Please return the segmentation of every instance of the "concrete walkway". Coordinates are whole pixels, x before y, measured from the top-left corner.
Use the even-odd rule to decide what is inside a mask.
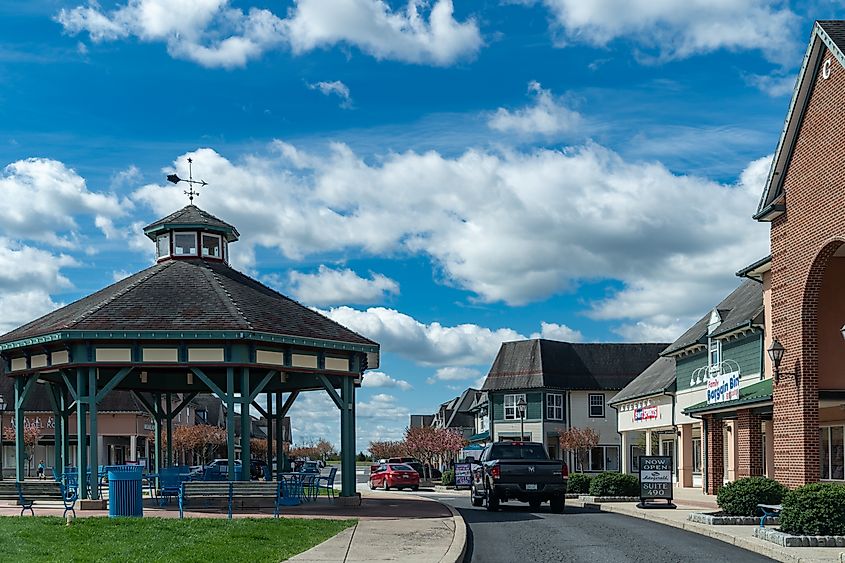
[[[606,503],[598,505],[572,500],[566,502],[578,506],[593,507],[601,510],[644,519],[701,534],[785,563],[839,563],[845,560],[845,555],[840,560],[841,548],[787,548],[753,537],[752,526],[717,526],[694,523],[686,519],[691,512],[711,512],[718,509],[715,503],[715,497],[708,497],[699,493],[683,494],[674,500],[678,508],[674,510],[658,509],[638,509],[635,503]]]

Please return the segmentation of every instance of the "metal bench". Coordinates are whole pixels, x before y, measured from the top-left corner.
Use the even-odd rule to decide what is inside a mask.
[[[210,481],[189,481],[181,484],[178,497],[180,518],[184,518],[184,507],[190,501],[205,501],[223,499],[227,501],[227,509],[228,518],[232,519],[233,507],[233,500],[237,498],[272,499],[274,504],[274,516],[278,517],[283,495],[283,487],[281,482],[251,481],[218,482]]]
[[[28,510],[34,516],[34,504],[47,505],[51,504],[57,507],[60,503],[64,510],[63,517],[69,512],[76,516],[74,507],[78,497],[76,488],[67,488],[62,483],[45,481],[25,481],[21,482],[11,481],[0,481],[0,500],[13,501],[21,506],[21,517]]]
[[[781,504],[776,505],[758,504],[757,508],[761,510],[763,514],[760,520],[760,526],[761,528],[765,527],[765,522],[766,518],[771,517],[779,517],[782,508]]]

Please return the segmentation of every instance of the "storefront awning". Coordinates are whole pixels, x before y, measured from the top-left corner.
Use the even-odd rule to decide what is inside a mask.
[[[683,413],[687,415],[692,416],[724,411],[737,410],[757,404],[771,402],[772,398],[772,379],[769,378],[740,389],[739,395],[739,399],[718,403],[709,404],[706,400],[686,408]]]
[[[468,439],[469,442],[480,442],[485,441],[489,439],[489,431],[485,431],[471,436]]]

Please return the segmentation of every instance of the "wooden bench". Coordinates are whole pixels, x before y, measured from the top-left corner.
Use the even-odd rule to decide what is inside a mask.
[[[0,481],[0,500],[12,501],[21,506],[21,517],[27,509],[34,516],[34,505],[52,505],[58,509],[60,503],[64,511],[63,518],[70,512],[76,517],[74,506],[78,497],[76,488],[67,488],[59,482],[43,481],[25,481],[21,482],[11,481]]]
[[[758,504],[757,507],[761,510],[763,514],[760,520],[760,528],[765,527],[765,522],[766,518],[771,517],[779,517],[782,508],[781,504],[776,505]]]
[[[243,481],[225,482],[189,481],[181,484],[178,497],[180,518],[184,517],[184,507],[189,501],[214,500],[227,500],[228,518],[232,519],[233,507],[234,498],[269,499],[274,502],[274,516],[278,517],[282,494],[282,482],[262,481]]]

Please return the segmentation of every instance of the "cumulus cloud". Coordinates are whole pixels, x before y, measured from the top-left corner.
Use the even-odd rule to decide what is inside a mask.
[[[598,0],[587,2],[580,0],[541,0],[550,11],[560,44],[581,43],[604,47],[615,39],[624,38],[633,40],[662,60],[680,59],[721,49],[736,50],[760,50],[768,59],[778,63],[791,64],[798,47],[796,36],[801,19],[789,9],[779,4],[773,5],[762,0],[673,0],[665,1],[643,0]]]
[[[326,96],[336,96],[341,99],[340,104],[340,108],[348,109],[352,107],[351,95],[348,86],[341,81],[333,81],[329,82],[323,81],[313,83],[309,83],[308,87],[313,90],[317,90]]]
[[[0,175],[0,195],[4,202],[4,211],[0,227],[0,233],[12,237],[43,242],[57,246],[69,247],[78,235],[79,227],[75,218],[80,215],[91,215],[95,217],[96,225],[105,232],[110,232],[111,218],[124,214],[119,201],[115,195],[92,192],[88,189],[85,180],[72,169],[58,161],[41,158],[31,158],[11,163],[5,167]]]
[[[461,381],[469,379],[478,379],[482,374],[476,369],[465,367],[460,367],[449,366],[437,369],[434,375],[427,379],[427,383],[432,384],[447,381]]]
[[[743,76],[745,82],[772,97],[782,97],[791,95],[794,89],[796,82],[796,75],[784,75],[780,73],[767,74],[769,75],[753,74],[748,74]]]
[[[369,388],[398,388],[404,391],[408,391],[413,388],[410,383],[404,380],[396,379],[385,373],[378,371],[369,371],[363,376],[362,387]]]
[[[539,338],[569,342],[580,342],[584,339],[580,331],[571,328],[565,325],[555,323],[541,322],[541,332],[532,333],[531,339]]]
[[[289,272],[287,289],[300,301],[309,305],[322,306],[345,304],[370,304],[382,301],[389,296],[399,294],[399,283],[381,274],[370,272],[369,278],[363,278],[351,269],[333,269],[321,264],[317,272],[309,274],[293,271]]]
[[[93,42],[112,41],[135,37],[143,41],[165,43],[171,56],[193,61],[207,67],[240,68],[269,50],[284,44],[297,53],[338,44],[352,45],[377,58],[427,64],[448,65],[463,57],[473,56],[483,43],[476,22],[470,19],[461,23],[454,19],[452,0],[436,0],[427,14],[422,13],[423,4],[412,0],[404,10],[393,10],[384,0],[297,0],[284,19],[269,10],[258,8],[241,9],[231,6],[229,0],[131,0],[108,11],[92,0],[88,4],[60,10],[55,19],[72,35],[87,32]]]
[[[528,107],[512,110],[501,108],[491,115],[488,121],[488,126],[495,130],[525,136],[532,136],[537,135],[548,136],[571,133],[579,129],[583,123],[583,118],[579,113],[566,107],[562,103],[555,99],[550,91],[542,88],[540,82],[532,81],[529,85],[529,93],[534,96],[534,104]]]

